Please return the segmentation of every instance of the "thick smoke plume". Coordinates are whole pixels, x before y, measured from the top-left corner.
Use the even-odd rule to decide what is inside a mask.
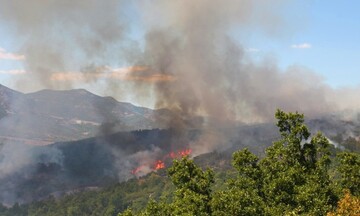
[[[197,154],[216,149],[228,136],[216,129],[228,126],[232,121],[251,122],[262,122],[272,120],[276,108],[306,113],[307,116],[315,116],[345,109],[359,109],[359,103],[355,99],[359,89],[346,89],[336,90],[325,84],[321,78],[311,71],[298,66],[292,66],[284,71],[280,70],[274,62],[266,59],[261,63],[256,63],[249,58],[240,42],[230,35],[235,28],[241,34],[243,29],[252,29],[272,37],[285,32],[288,27],[285,20],[280,15],[289,1],[235,0],[159,0],[155,1],[145,0],[132,1],[114,0],[99,1],[95,0],[0,0],[0,22],[5,23],[22,44],[20,52],[26,57],[25,68],[27,72],[18,83],[25,90],[45,88],[66,89],[85,83],[95,86],[107,93],[119,98],[136,98],[139,103],[143,100],[153,101],[155,108],[166,108],[172,112],[172,118],[168,119],[168,127],[176,129],[181,137],[185,129],[190,127],[202,127],[205,132],[198,142],[190,143]],[[104,113],[104,119],[115,119],[108,113]],[[113,126],[101,133],[113,132]],[[119,160],[119,166],[125,166],[123,161]],[[144,157],[139,153],[132,157]],[[147,151],[145,155],[153,155]]]
[[[67,0],[63,1],[55,0],[46,1],[40,0],[23,1],[17,0],[13,1],[5,0],[0,0],[0,19],[14,29],[16,37],[20,39],[23,43],[21,51],[26,57],[26,69],[30,74],[29,78],[21,81],[22,86],[28,81],[28,89],[42,87],[53,88],[67,88],[71,87],[71,83],[62,82],[61,84],[52,81],[51,77],[53,73],[59,72],[79,70],[79,68],[105,64],[106,60],[119,58],[114,50],[119,49],[118,45],[124,38],[124,34],[127,26],[122,22],[126,22],[125,14],[123,16],[123,1],[119,0],[107,0],[106,2],[93,0],[83,0],[75,1]]]
[[[176,81],[155,84],[156,100],[157,107],[169,107],[180,112],[182,118],[192,114],[196,114],[220,118],[226,122],[226,120],[258,121],[271,119],[276,107],[292,110],[299,109],[307,113],[317,113],[328,111],[330,106],[325,96],[326,88],[317,77],[299,68],[290,68],[284,73],[278,70],[276,66],[270,62],[266,62],[260,65],[256,65],[246,60],[243,48],[228,36],[230,29],[236,27],[241,29],[254,25],[266,28],[276,27],[280,23],[275,15],[276,11],[269,10],[268,3],[249,1],[226,1],[221,3],[214,1],[194,1],[190,3],[184,3],[184,1],[160,1],[143,6],[146,20],[150,19],[152,12],[159,10],[163,17],[151,21],[150,28],[145,37],[145,48],[139,55],[140,61],[136,64],[144,64],[148,66],[151,72],[174,76]],[[258,21],[256,17],[266,13],[266,23]],[[260,4],[262,9],[257,9]],[[309,77],[305,81],[304,77]]]
[[[266,35],[275,35],[279,32],[286,32],[286,21],[279,16],[289,3],[282,1],[255,1],[245,0],[207,1],[203,0],[187,1],[176,0],[170,1],[163,0],[155,1],[132,1],[110,0],[106,1],[84,0],[77,1],[35,0],[25,2],[18,0],[1,0],[0,19],[15,29],[14,34],[23,39],[22,53],[26,56],[26,69],[30,74],[20,81],[23,88],[25,81],[31,80],[26,88],[69,88],[81,82],[86,82],[105,86],[105,92],[113,94],[120,93],[124,94],[124,88],[133,87],[129,92],[139,100],[150,97],[154,100],[155,108],[166,108],[176,111],[180,116],[180,120],[196,115],[215,117],[224,121],[237,119],[246,122],[270,120],[276,107],[288,110],[297,110],[312,115],[337,110],[337,105],[333,99],[338,93],[325,84],[315,74],[300,67],[291,67],[284,71],[280,71],[274,62],[266,61],[257,65],[247,58],[243,47],[229,35],[234,28],[241,33],[243,29],[258,29]],[[141,70],[129,69],[120,76],[109,65],[130,65]],[[117,95],[120,99],[125,97]]]

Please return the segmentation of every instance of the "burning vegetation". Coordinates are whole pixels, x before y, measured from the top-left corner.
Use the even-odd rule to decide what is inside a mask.
[[[173,151],[165,155],[160,159],[154,160],[156,161],[151,164],[142,164],[131,171],[131,175],[132,174],[138,177],[139,176],[141,176],[149,172],[158,170],[166,168],[169,163],[174,159],[177,159],[192,155],[191,154],[192,152],[193,151],[189,148],[185,148],[185,149],[177,151]]]

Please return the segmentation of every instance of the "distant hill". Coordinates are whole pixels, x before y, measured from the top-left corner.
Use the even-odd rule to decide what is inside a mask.
[[[60,196],[73,191],[77,191],[85,189],[102,187],[113,183],[140,176],[154,170],[154,163],[158,160],[165,161],[165,168],[171,162],[171,158],[166,156],[170,153],[189,148],[189,143],[196,145],[202,145],[200,140],[210,132],[197,129],[189,129],[178,135],[177,130],[165,129],[152,129],[150,130],[140,130],[128,132],[121,132],[74,141],[66,142],[60,142],[43,146],[34,146],[23,144],[17,144],[0,146],[0,203],[29,202],[35,199],[45,198],[49,195]],[[263,156],[265,148],[280,137],[274,124],[243,125],[233,128],[231,133],[227,133],[230,128],[220,132],[226,138],[219,143],[216,151],[200,155],[195,158],[199,165],[206,167],[218,168],[223,171],[230,168],[230,160],[233,152],[246,147],[259,156]],[[318,129],[323,129],[326,135],[335,135],[337,131],[345,134],[360,127],[353,122],[339,122],[334,120],[318,119],[309,121],[313,134]],[[137,167],[141,167],[141,173],[132,173]]]
[[[34,146],[23,144],[16,144],[0,146],[0,203],[11,204],[16,202],[25,203],[40,199],[46,198],[50,195],[59,196],[72,192],[101,187],[132,178],[142,176],[154,170],[155,161],[162,160],[166,168],[171,163],[172,159],[169,155],[191,147],[189,143],[197,143],[205,132],[195,129],[187,130],[179,135],[176,130],[168,129],[154,129],[122,132],[75,141],[67,142],[60,142],[43,146]],[[261,154],[274,138],[271,124],[254,127],[244,126],[235,129],[236,133],[223,143],[228,147],[222,151],[212,152],[197,156],[196,160],[202,167],[217,167],[223,171],[230,168],[230,160],[232,151],[247,147]],[[137,168],[141,168],[140,173],[132,173]],[[264,133],[265,137],[261,137],[256,133]],[[259,131],[254,133],[254,129]]]
[[[28,94],[21,93],[0,85],[0,202],[11,204],[15,202],[29,202],[35,199],[42,199],[51,194],[59,196],[69,192],[89,188],[95,188],[142,175],[154,170],[154,162],[161,160],[167,165],[171,160],[170,153],[192,147],[201,149],[200,153],[207,153],[196,157],[200,165],[228,169],[232,152],[246,147],[261,157],[264,153],[264,149],[280,136],[274,123],[248,124],[230,124],[225,128],[201,128],[196,126],[201,119],[196,117],[188,122],[190,127],[182,128],[181,133],[177,130],[166,127],[166,123],[173,115],[168,109],[153,110],[117,101],[110,97],[100,97],[82,89],[62,91],[46,90]],[[360,119],[356,112],[324,116],[306,121],[313,134],[320,129],[331,141],[336,146],[356,149],[360,149]],[[133,173],[134,169],[141,171]]]
[[[154,167],[154,161],[162,159],[165,163],[170,162],[170,158],[164,158],[165,155],[186,148],[189,142],[197,140],[201,133],[200,131],[188,131],[180,137],[172,130],[166,130],[154,129],[152,130],[143,130],[128,132],[119,132],[114,134],[85,139],[77,141],[56,143],[44,146],[33,146],[21,144],[6,145],[0,148],[0,203],[11,204],[15,202],[29,202],[35,199],[41,199],[46,197],[51,194],[58,196],[70,191],[76,190],[89,187],[99,187],[149,173]],[[132,170],[138,167],[144,167],[143,174],[139,173],[132,173]]]
[[[2,85],[0,85],[0,119],[13,112],[11,105],[13,101],[13,100],[17,100],[24,97],[22,96],[25,95],[21,93],[13,90]]]
[[[127,131],[143,129],[162,128],[166,125],[160,120],[170,113],[160,110],[152,110],[147,108],[135,106],[129,103],[119,102],[110,97],[101,97],[82,89],[61,91],[49,90],[43,90],[35,93],[25,94],[12,90],[4,86],[0,85],[0,142],[25,143],[39,145],[60,141],[68,141],[81,139],[103,134],[112,133],[120,131]]]

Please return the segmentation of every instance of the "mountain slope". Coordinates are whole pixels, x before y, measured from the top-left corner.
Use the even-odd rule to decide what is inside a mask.
[[[35,146],[19,144],[0,146],[0,201],[9,204],[16,202],[29,202],[35,199],[42,199],[51,194],[58,196],[68,192],[89,188],[101,187],[112,182],[122,181],[132,177],[140,176],[156,169],[155,166],[159,160],[163,161],[165,168],[171,160],[171,152],[177,152],[184,149],[201,147],[206,148],[203,138],[210,132],[199,130],[187,130],[180,134],[175,130],[165,129],[167,130],[153,129],[127,132],[121,132],[70,142],[61,142],[44,146]],[[227,133],[228,128],[221,132],[223,140],[218,140],[217,151],[197,157],[196,161],[203,166],[218,167],[222,170],[229,168],[231,154],[235,151],[246,147],[261,157],[264,153],[264,149],[280,137],[274,124],[258,124],[256,125],[243,125],[232,129],[232,134]],[[350,128],[354,129],[359,128],[359,124],[355,122],[339,122],[322,119],[308,121],[312,126],[311,131],[313,135],[318,128],[322,128],[327,136],[337,132],[345,132]],[[139,169],[141,173],[132,172]]]
[[[0,84],[0,119],[4,117],[8,114],[12,112],[11,107],[12,102],[15,100],[21,100],[21,98],[25,95],[21,93],[8,88]]]
[[[185,148],[188,143],[197,139],[199,135],[200,131],[189,131],[180,137],[173,130],[167,130],[153,129],[128,132],[123,132],[76,141],[68,142],[62,142],[44,146],[34,146],[19,144],[0,146],[0,203],[12,204],[15,202],[29,202],[35,199],[42,199],[53,193],[55,195],[60,195],[66,192],[88,187],[100,187],[114,182],[121,181],[137,176],[143,175],[154,169],[154,161],[162,159],[167,154],[173,151],[176,152],[182,148]],[[144,169],[142,173],[134,173],[131,171],[140,166]]]
[[[160,128],[165,126],[156,119],[157,111],[142,107],[138,107],[128,103],[119,102],[110,97],[101,97],[82,89],[62,91],[46,90],[28,94],[22,94],[0,85],[0,141],[4,143],[13,142],[11,143],[43,144],[47,144],[58,141],[65,141],[76,140],[103,134],[112,133],[119,131],[126,131],[142,129]]]

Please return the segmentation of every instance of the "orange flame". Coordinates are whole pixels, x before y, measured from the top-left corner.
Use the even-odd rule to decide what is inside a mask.
[[[179,153],[177,154],[180,155],[182,157],[184,157],[191,154],[192,150],[190,149],[186,149],[182,151],[177,152]]]
[[[139,173],[144,167],[144,165],[140,165],[142,166],[137,167],[131,171],[131,174],[135,175]]]
[[[183,150],[176,152],[178,153],[174,152],[170,152],[169,154],[165,155],[165,158],[170,158],[172,159],[184,157],[189,155],[193,152],[192,151],[191,149],[185,149]]]
[[[169,158],[172,159],[181,158],[189,155],[193,152],[192,151],[191,149],[186,149],[176,152],[171,152],[165,155],[162,160],[158,160],[154,163],[153,167],[153,171],[156,170],[162,169],[166,168],[165,162],[164,161]],[[143,168],[149,166],[144,165],[140,165],[140,166],[132,170],[131,173],[134,175],[138,175]]]
[[[165,168],[165,164],[162,160],[158,160],[158,162],[157,160],[154,167],[156,171],[157,170]]]

